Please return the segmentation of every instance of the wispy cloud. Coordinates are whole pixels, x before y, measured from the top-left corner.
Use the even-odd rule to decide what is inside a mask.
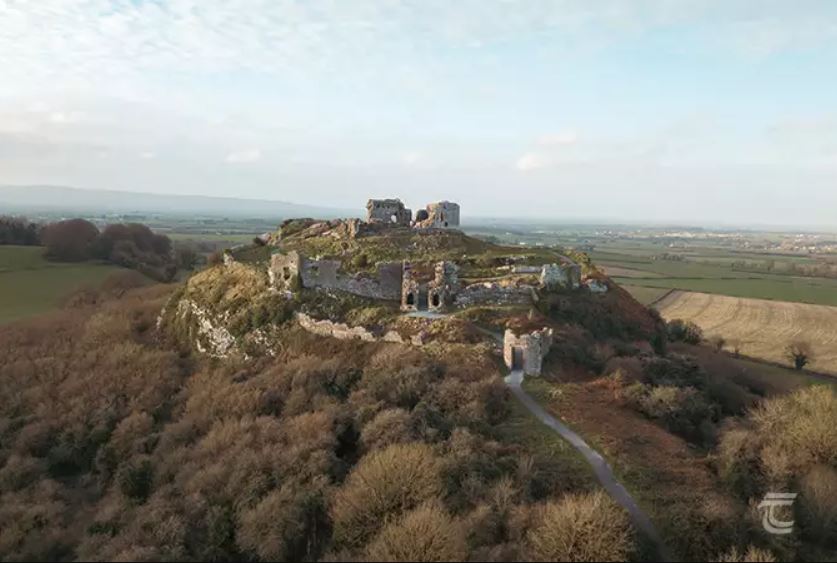
[[[256,148],[250,148],[235,151],[230,153],[226,156],[225,161],[230,164],[244,164],[253,163],[261,160],[262,156],[261,150]]]
[[[0,57],[6,77],[43,84],[53,80],[118,89],[138,73],[162,71],[209,73],[248,69],[259,72],[328,72],[350,62],[356,66],[377,62],[387,53],[421,52],[430,46],[470,47],[501,44],[519,37],[557,33],[574,41],[613,42],[672,25],[693,24],[706,35],[706,43],[749,51],[770,52],[837,42],[834,2],[813,2],[808,9],[786,2],[765,2],[755,6],[746,0],[718,0],[692,1],[648,0],[642,1],[602,0],[592,5],[585,0],[511,2],[486,4],[483,0],[424,0],[420,2],[373,0],[296,2],[292,0],[169,0],[165,2],[113,0],[40,0],[36,2],[0,1]]]
[[[550,159],[545,155],[537,153],[526,153],[517,159],[515,165],[516,169],[522,172],[529,172],[545,168],[551,164]]]

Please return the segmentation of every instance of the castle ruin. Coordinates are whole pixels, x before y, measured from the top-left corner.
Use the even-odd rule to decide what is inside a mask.
[[[553,330],[549,328],[544,328],[536,331],[518,336],[510,329],[505,330],[503,349],[504,362],[510,371],[521,371],[524,375],[533,376],[542,375],[543,361],[547,355],[553,343]]]
[[[431,203],[416,213],[415,221],[413,221],[412,210],[406,207],[400,199],[371,199],[367,202],[366,224],[386,224],[405,227],[413,227],[419,229],[439,229],[458,228],[460,224],[460,206],[454,202],[444,201]]]
[[[520,265],[499,266],[490,281],[473,281],[467,284],[460,281],[458,264],[450,260],[414,264],[407,261],[378,262],[373,271],[347,272],[343,270],[343,261],[336,259],[306,257],[296,251],[272,253],[268,270],[271,287],[288,292],[316,288],[341,291],[367,298],[398,302],[402,311],[440,311],[450,308],[461,308],[484,305],[524,305],[538,300],[537,290],[574,289],[581,287],[581,267],[566,258],[562,264]],[[355,238],[383,233],[392,228],[413,228],[419,230],[448,229],[459,227],[460,207],[456,203],[445,201],[430,204],[416,214],[416,220],[412,221],[412,213],[400,199],[368,199],[366,221],[355,219],[317,223],[308,228],[318,235],[329,233]]]
[[[367,214],[366,219],[367,223],[388,223],[403,226],[410,226],[412,221],[412,211],[406,207],[400,199],[371,199],[366,203]]]

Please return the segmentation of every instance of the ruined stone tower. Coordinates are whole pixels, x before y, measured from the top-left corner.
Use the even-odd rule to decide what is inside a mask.
[[[400,199],[369,199],[366,206],[367,210],[366,222],[371,223],[388,223],[405,226],[409,226],[412,220],[412,211],[406,207]]]

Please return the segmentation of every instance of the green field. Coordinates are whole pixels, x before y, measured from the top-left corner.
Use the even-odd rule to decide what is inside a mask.
[[[653,302],[667,291],[674,289],[739,297],[837,306],[837,279],[796,276],[781,274],[744,272],[733,269],[732,262],[752,255],[710,248],[704,249],[692,249],[676,253],[683,256],[683,261],[655,260],[651,257],[666,250],[657,245],[629,244],[600,245],[590,254],[595,264],[607,270],[611,268],[614,281],[628,288],[641,302],[648,303]],[[804,257],[777,255],[761,255],[761,259],[798,262],[810,260]]]
[[[34,247],[0,246],[0,324],[47,312],[59,306],[64,298],[72,292],[84,287],[98,285],[108,276],[121,268],[93,263],[67,264],[48,262],[42,256],[44,248]]]

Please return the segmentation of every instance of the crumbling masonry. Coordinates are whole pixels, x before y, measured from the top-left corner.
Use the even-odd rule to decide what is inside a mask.
[[[406,207],[399,199],[370,199],[367,203],[367,215],[366,219],[368,223],[381,222],[404,226],[410,226],[412,219],[412,211]]]
[[[544,328],[540,330],[518,336],[510,329],[505,330],[503,352],[506,366],[512,371],[521,370],[525,375],[536,376],[541,375],[544,359],[547,355],[553,342],[553,330],[549,328]]]

